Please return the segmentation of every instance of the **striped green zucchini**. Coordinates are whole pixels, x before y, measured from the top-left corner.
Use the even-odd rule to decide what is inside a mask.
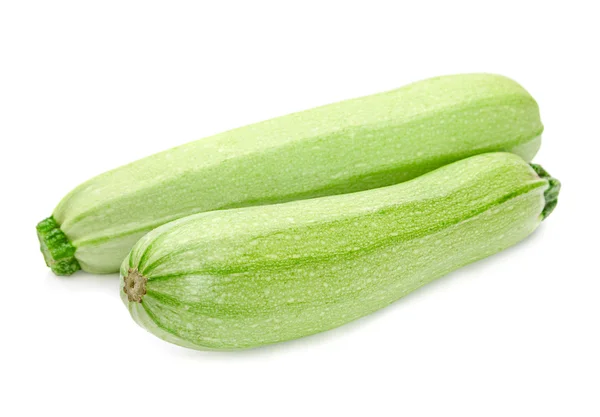
[[[510,151],[530,161],[539,147],[542,128],[537,103],[520,85],[502,76],[483,74],[472,74],[441,77],[418,82],[397,90],[329,105],[255,124],[220,134],[154,155],[98,176],[77,187],[62,200],[51,217],[38,224],[38,234],[47,264],[58,274],[70,274],[80,268],[95,273],[117,272],[124,257],[139,238],[157,226],[188,215],[213,210],[266,204],[360,191],[402,182],[451,162],[476,154],[494,151]]]
[[[538,166],[529,164],[511,153],[491,153],[471,157],[448,165],[405,183],[361,192],[266,206],[242,208],[197,214],[165,225],[147,234],[135,246],[121,267],[121,296],[136,322],[164,340],[190,348],[223,350],[249,348],[306,336],[342,325],[388,305],[417,288],[460,267],[498,252],[518,242],[534,231],[555,206],[560,184]]]

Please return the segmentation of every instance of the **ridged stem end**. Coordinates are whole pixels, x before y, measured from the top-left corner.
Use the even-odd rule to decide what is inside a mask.
[[[79,264],[74,255],[76,250],[53,217],[50,217],[38,223],[36,228],[41,250],[47,266],[57,275],[70,275],[81,269]]]
[[[559,193],[561,188],[561,184],[559,180],[551,176],[542,166],[535,164],[530,164],[530,165],[538,175],[539,177],[548,180],[549,186],[544,193],[545,203],[544,208],[542,212],[542,220],[546,219],[554,209],[556,207]]]
[[[143,297],[146,293],[146,288],[147,278],[138,271],[137,268],[129,268],[127,275],[123,277],[124,281],[123,290],[127,296],[129,302],[136,302],[141,303]]]

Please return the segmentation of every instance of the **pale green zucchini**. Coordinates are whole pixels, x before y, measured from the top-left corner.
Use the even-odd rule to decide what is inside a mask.
[[[555,206],[560,184],[538,166],[530,166],[519,157],[509,153],[491,153],[471,157],[451,164],[404,183],[372,190],[266,206],[242,208],[197,214],[162,226],[143,237],[133,248],[121,268],[121,296],[136,322],[164,340],[195,349],[237,349],[254,347],[301,337],[337,327],[384,307],[417,288],[460,267],[500,251],[518,242],[531,233]]]
[[[121,262],[136,241],[155,227],[191,214],[213,210],[273,203],[360,191],[406,181],[448,163],[476,154],[493,151],[510,151],[529,161],[538,150],[543,129],[536,101],[519,85],[506,77],[484,74],[471,74],[441,77],[423,81],[392,91],[333,104],[255,124],[220,134],[157,154],[101,175],[77,187],[61,201],[52,216],[39,225],[38,233],[47,264],[58,274],[69,274],[80,268],[90,272],[103,273],[117,272]]]

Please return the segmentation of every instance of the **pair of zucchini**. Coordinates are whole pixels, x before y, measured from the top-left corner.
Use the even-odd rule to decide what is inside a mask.
[[[338,103],[247,126],[163,152],[95,177],[66,195],[51,217],[38,224],[38,234],[46,262],[55,273],[68,275],[79,269],[99,273],[121,272],[122,298],[136,322],[165,340],[195,349],[230,349],[247,348],[287,340],[333,328],[386,306],[414,289],[457,268],[509,247],[530,234],[554,207],[560,184],[540,167],[528,164],[539,148],[542,130],[537,103],[520,85],[504,77],[484,73],[433,78],[397,90]]]

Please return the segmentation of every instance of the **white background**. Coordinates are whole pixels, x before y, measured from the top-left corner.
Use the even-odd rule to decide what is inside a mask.
[[[598,173],[600,104],[598,15],[591,1],[487,1],[337,2],[117,1],[8,1],[0,5],[1,302],[0,413],[5,416],[38,415],[76,416],[83,415],[214,415],[593,416],[600,416],[600,298]],[[546,130],[537,160],[564,183],[558,208],[533,236],[510,250],[456,272],[412,294],[383,311],[333,331],[289,343],[237,353],[196,352],[165,343],[135,325],[119,299],[117,276],[78,275],[60,278],[49,273],[39,252],[34,228],[70,189],[96,174],[172,146],[257,121],[335,101],[392,89],[431,76],[467,72],[496,72],[516,79],[538,100]]]

